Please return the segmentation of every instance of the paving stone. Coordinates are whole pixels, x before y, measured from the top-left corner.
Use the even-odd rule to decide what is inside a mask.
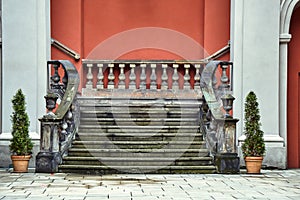
[[[69,200],[118,199],[146,199],[165,199],[181,200],[192,199],[198,200],[207,199],[278,199],[283,200],[287,199],[292,200],[300,199],[300,170],[264,170],[262,174],[256,175],[241,174],[237,175],[207,174],[194,174],[166,175],[152,174],[154,175],[131,174],[96,176],[88,176],[84,175],[59,173],[55,174],[45,174],[27,173],[23,174],[17,173],[11,173],[4,170],[0,169],[0,200],[13,199]]]

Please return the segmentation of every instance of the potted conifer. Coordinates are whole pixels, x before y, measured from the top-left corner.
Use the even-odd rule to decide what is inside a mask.
[[[260,127],[261,127],[259,109],[258,107],[259,105],[257,101],[257,97],[253,91],[249,92],[249,93],[246,98],[245,107],[245,122],[244,133],[246,137],[246,138],[242,146],[243,155],[244,157],[247,170],[247,173],[260,173],[261,168],[264,154],[265,154],[265,145],[263,137],[263,132]]]
[[[13,111],[11,116],[12,128],[12,139],[9,141],[11,142],[9,147],[12,154],[11,157],[14,169],[14,172],[28,172],[28,164],[32,154],[33,144],[29,135],[29,126],[30,124],[28,115],[26,111],[26,107],[25,96],[20,88],[13,97],[12,102]]]

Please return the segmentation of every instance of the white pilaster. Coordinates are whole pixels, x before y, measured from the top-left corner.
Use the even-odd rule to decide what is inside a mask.
[[[8,0],[2,2],[3,49],[2,78],[3,83],[2,98],[2,128],[0,138],[0,147],[4,153],[8,151],[8,146],[11,128],[10,116],[12,112],[11,99],[18,89],[21,88],[26,96],[27,110],[30,120],[30,135],[34,140],[35,144],[38,145],[40,130],[40,126],[38,122],[38,118],[45,114],[45,103],[44,96],[46,93],[47,71],[46,64],[50,57],[50,1],[22,0]],[[0,162],[6,167],[10,161],[9,154],[1,154]],[[34,159],[31,159],[30,167],[34,165]],[[36,145],[34,151],[38,149]]]
[[[234,103],[234,116],[240,119],[237,128],[237,137],[241,141],[243,140],[244,106],[245,97],[251,90],[255,92],[258,98],[261,117],[262,129],[265,134],[265,138],[267,149],[267,153],[263,164],[282,168],[286,168],[286,157],[284,143],[284,138],[281,137],[279,124],[280,114],[280,105],[279,98],[280,94],[279,79],[280,75],[279,62],[279,36],[280,0],[267,0],[263,1],[259,0],[231,0],[231,59],[234,63],[233,78],[233,87],[234,95],[236,99]]]

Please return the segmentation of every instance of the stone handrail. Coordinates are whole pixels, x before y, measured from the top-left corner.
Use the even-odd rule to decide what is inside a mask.
[[[236,150],[236,124],[239,120],[232,117],[230,113],[234,99],[234,98],[231,94],[231,81],[227,75],[228,67],[232,71],[233,64],[231,62],[211,61],[206,66],[202,73],[200,84],[203,95],[207,106],[202,106],[206,109],[205,123],[205,130],[207,146],[211,154],[214,158],[217,167],[217,171],[221,173],[239,173],[239,159]],[[219,66],[221,67],[220,83],[217,85],[216,73]]]
[[[200,75],[207,62],[206,60],[193,61],[171,60],[83,60],[83,84],[84,82],[82,94],[84,94],[92,91],[112,89],[128,89],[134,90],[138,89],[143,90],[200,90]]]
[[[36,158],[36,172],[56,172],[63,156],[69,152],[67,152],[76,133],[79,125],[79,112],[76,100],[76,95],[78,90],[80,78],[77,71],[73,64],[70,61],[62,60],[56,61],[48,61],[48,92],[45,97],[46,101],[46,106],[48,113],[38,120],[41,122],[41,134],[40,151]],[[51,71],[53,75],[50,75]]]

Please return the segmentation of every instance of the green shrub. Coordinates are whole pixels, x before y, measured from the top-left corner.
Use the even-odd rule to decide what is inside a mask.
[[[11,117],[12,127],[12,138],[10,141],[11,143],[9,147],[10,147],[11,152],[15,155],[28,155],[32,153],[33,144],[30,137],[29,136],[29,127],[30,123],[28,115],[26,112],[26,106],[25,97],[20,88],[15,95],[12,100],[12,104],[13,110]]]
[[[245,105],[245,122],[244,133],[246,137],[245,141],[242,145],[242,149],[244,157],[251,156],[263,156],[265,152],[265,145],[263,137],[263,132],[260,127],[261,127],[259,110],[258,105],[257,98],[254,92],[252,91],[247,95]]]

